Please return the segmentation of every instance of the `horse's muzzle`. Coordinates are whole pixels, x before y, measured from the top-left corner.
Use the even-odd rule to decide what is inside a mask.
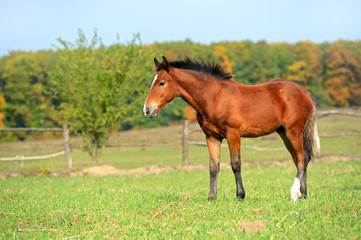
[[[149,105],[145,107],[144,111],[144,115],[147,117],[152,118],[156,116],[157,114],[157,108],[155,107],[151,104],[149,104]]]

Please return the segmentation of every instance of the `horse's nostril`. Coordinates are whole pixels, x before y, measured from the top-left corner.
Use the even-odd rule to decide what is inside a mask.
[[[157,112],[157,108],[155,107],[151,104],[149,104],[149,105],[145,107],[144,112],[145,116],[148,117],[152,118],[152,117],[156,116]]]

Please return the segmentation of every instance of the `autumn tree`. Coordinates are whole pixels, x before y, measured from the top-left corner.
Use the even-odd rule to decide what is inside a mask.
[[[323,64],[322,66],[323,53],[319,47],[319,46],[312,42],[308,41],[299,42],[294,45],[293,50],[294,61],[290,64],[284,74],[284,78],[292,81],[296,82],[304,87],[311,92],[311,93],[316,99],[318,107],[327,104],[328,100],[327,94],[322,85],[323,78],[322,80]]]
[[[219,44],[214,46],[214,54],[217,59],[221,62],[224,67],[226,71],[231,72],[233,72],[233,67],[235,64],[235,62],[230,60],[227,54],[227,52],[226,48],[222,45]]]
[[[343,43],[344,42],[338,41],[340,42],[335,42],[326,50],[325,69],[325,80],[324,84],[329,95],[331,103],[337,106],[346,107],[350,105],[357,105],[361,104],[361,64],[356,58],[353,53],[349,51]]]
[[[92,157],[93,164],[96,164],[99,151],[106,142],[109,136],[109,131],[112,126],[123,118],[132,114],[136,108],[137,116],[142,116],[141,111],[141,102],[144,101],[145,91],[145,82],[152,78],[152,59],[148,52],[143,51],[139,38],[136,36],[131,42],[126,45],[117,44],[107,48],[101,45],[99,37],[95,34],[89,44],[83,33],[79,29],[79,35],[75,43],[68,43],[60,39],[59,40],[63,48],[59,50],[59,58],[56,70],[51,73],[54,86],[54,97],[61,100],[60,109],[65,122],[69,123],[72,129],[81,132],[84,140],[84,147]]]
[[[184,112],[185,119],[192,121],[192,120],[196,119],[196,112],[193,108],[188,105],[186,106],[185,106],[183,110]]]
[[[0,89],[0,128],[4,128],[5,126],[4,121],[5,115],[6,101],[4,95],[1,90],[1,87]]]

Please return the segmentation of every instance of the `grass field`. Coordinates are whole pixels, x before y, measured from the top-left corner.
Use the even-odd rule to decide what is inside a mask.
[[[308,199],[295,202],[290,200],[289,193],[295,174],[294,165],[270,166],[262,164],[243,168],[243,177],[246,193],[246,201],[236,202],[234,177],[230,169],[221,170],[218,185],[218,199],[213,202],[206,201],[209,181],[208,171],[204,170],[187,172],[177,171],[159,174],[123,176],[87,177],[68,177],[64,178],[44,177],[10,178],[0,181],[0,218],[1,238],[41,239],[48,238],[89,238],[102,239],[106,238],[189,239],[252,239],[256,238],[269,239],[359,239],[361,235],[361,161],[356,161],[331,163],[310,163],[308,175],[309,193]],[[258,232],[248,232],[242,227],[244,222],[253,222],[257,220],[266,226]]]
[[[296,168],[290,162],[290,157],[287,151],[266,152],[242,149],[242,162],[253,164],[242,168],[243,180],[246,192],[246,201],[236,202],[234,177],[231,169],[221,169],[218,184],[218,199],[213,202],[206,201],[209,189],[209,175],[207,170],[165,172],[158,174],[149,174],[97,177],[93,176],[61,177],[52,177],[48,172],[65,172],[65,161],[63,156],[48,160],[0,162],[0,238],[31,239],[127,238],[138,239],[256,239],[361,239],[361,184],[361,136],[341,136],[343,137],[321,138],[322,156],[346,156],[354,161],[340,162],[319,162],[317,158],[308,166],[308,199],[299,201],[295,203],[290,200],[289,191],[296,173]],[[105,148],[100,155],[99,164],[111,165],[121,169],[129,169],[154,165],[176,166],[182,163],[182,150],[180,146],[168,147],[135,147]],[[112,134],[110,144],[148,143],[181,141],[181,126],[177,126],[127,131]],[[61,151],[63,147],[61,139],[47,139],[49,140],[0,143],[0,157],[41,155]],[[335,116],[318,120],[318,126],[320,134],[361,131],[361,122],[358,118]],[[276,134],[254,139],[243,139],[241,144],[270,148],[283,147],[282,142]],[[190,164],[208,165],[208,152],[206,147],[190,146],[189,153]],[[91,158],[79,148],[74,148],[72,153],[74,171],[91,165]],[[222,148],[221,163],[229,163],[229,154],[227,148]],[[202,133],[190,133],[190,139],[198,141],[204,140]],[[72,146],[81,146],[81,138],[72,136]],[[282,165],[278,166],[264,164],[267,159]],[[11,172],[26,177],[6,178]],[[257,229],[257,224],[261,227],[259,231],[249,231],[253,228]]]

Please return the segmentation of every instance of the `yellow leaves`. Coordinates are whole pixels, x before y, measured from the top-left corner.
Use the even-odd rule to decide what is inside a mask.
[[[0,95],[0,109],[2,109],[6,108],[6,101],[4,96],[1,92]]]
[[[1,112],[0,113],[0,128],[4,128],[5,126],[4,122],[3,124],[3,119],[5,118],[5,114]]]
[[[306,63],[303,61],[295,61],[293,64],[288,67],[289,70],[294,71],[304,70],[306,67]]]
[[[316,74],[320,74],[322,66],[321,67],[321,62],[322,52],[315,43],[308,41],[304,41],[306,42],[300,42],[295,45],[294,51],[295,59],[297,60],[301,60],[301,59],[307,63],[307,68],[308,70],[316,73]]]
[[[307,70],[306,72],[307,64],[303,61],[294,61],[290,66],[289,64],[288,69],[285,75],[285,78],[288,80],[297,82],[307,84],[311,76],[311,75]]]
[[[190,106],[186,106],[185,108],[184,106],[183,112],[184,110],[184,115],[187,120],[192,120],[196,118],[196,114],[195,110],[191,107]]]
[[[6,103],[4,95],[1,92],[0,94],[0,111],[1,109],[0,114],[0,128],[4,128],[5,126],[4,122],[3,124],[3,118],[4,120],[5,116],[4,112],[2,112],[6,107]]]
[[[230,60],[226,53],[226,48],[224,46],[220,45],[216,45],[214,48],[214,55],[222,60],[222,63],[225,67],[226,71],[231,72],[233,72],[232,69],[235,64],[235,62]]]

